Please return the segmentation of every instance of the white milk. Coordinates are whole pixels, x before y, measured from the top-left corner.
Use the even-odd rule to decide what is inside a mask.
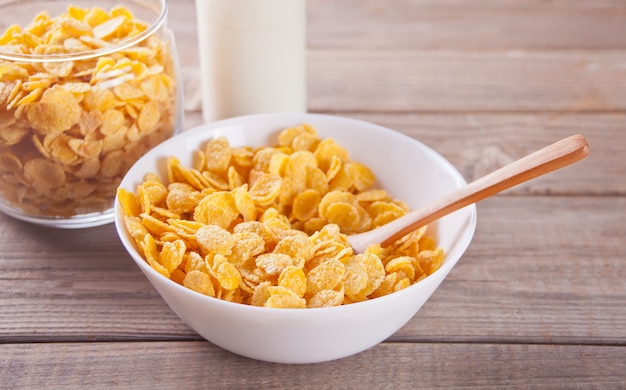
[[[306,112],[306,0],[196,0],[197,18],[203,101],[203,119],[207,122],[238,115],[267,112]]]

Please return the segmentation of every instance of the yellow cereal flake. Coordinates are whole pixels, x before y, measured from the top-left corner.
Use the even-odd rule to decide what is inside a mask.
[[[306,261],[313,257],[315,253],[315,246],[311,239],[306,234],[294,234],[282,238],[275,246],[273,253],[279,253],[288,255],[293,258],[300,257]]]
[[[186,250],[185,242],[181,240],[177,240],[173,242],[165,242],[160,253],[160,262],[171,274],[183,261]]]
[[[262,206],[266,206],[273,202],[278,196],[280,192],[282,181],[280,176],[264,173],[254,182],[249,191],[252,198],[256,203]]]
[[[322,290],[312,295],[308,302],[308,308],[317,308],[339,306],[343,303],[344,299],[344,291],[328,290]]]
[[[196,230],[195,235],[196,239],[200,248],[205,255],[211,254],[228,255],[232,254],[232,249],[235,244],[235,240],[232,234],[228,231],[216,225],[206,225]]]
[[[124,213],[128,216],[132,216],[137,217],[141,212],[141,208],[138,201],[136,195],[120,187],[117,191],[117,196],[118,200],[124,209]]]
[[[229,290],[233,290],[237,289],[242,281],[241,275],[239,271],[234,264],[228,262],[224,262],[215,267],[215,276],[218,282],[223,289]]]
[[[330,223],[336,224],[344,231],[348,233],[355,232],[360,225],[360,216],[357,207],[353,204],[345,202],[337,202],[329,205],[323,217]]]
[[[416,274],[415,267],[413,263],[414,259],[408,256],[403,256],[392,259],[385,266],[385,270],[387,273],[391,273],[400,271],[404,273],[410,280],[414,280]]]
[[[265,281],[257,285],[252,296],[250,300],[250,304],[254,306],[264,306],[267,301],[271,296],[270,287],[272,287],[272,283]]]
[[[334,258],[332,258],[319,264],[308,273],[307,289],[307,293],[312,295],[324,290],[333,290],[341,282],[345,279],[346,267],[342,262]]]
[[[236,207],[242,217],[244,222],[247,221],[252,221],[256,220],[258,214],[254,200],[250,194],[247,190],[247,184],[244,184],[239,187],[235,188],[232,192],[235,202]]]
[[[109,38],[119,30],[122,26],[125,20],[125,16],[117,16],[107,20],[93,27],[92,33],[94,37],[101,39],[105,39]]]
[[[31,183],[34,189],[44,195],[50,194],[50,191],[65,184],[66,180],[66,173],[56,164],[49,160],[41,158],[35,158],[25,163],[23,167],[24,178]]]
[[[282,286],[273,286],[268,288],[270,293],[270,295],[266,302],[264,306],[270,308],[306,308],[306,299],[299,297],[296,293],[289,289]]]
[[[294,197],[292,208],[293,217],[298,220],[303,221],[307,221],[314,217],[315,217],[321,200],[321,196],[319,192],[311,189],[307,189]]]
[[[206,162],[206,168],[213,173],[220,174],[224,173],[228,170],[232,154],[228,140],[224,137],[220,137],[212,139],[208,142],[205,148]]]
[[[146,234],[143,239],[144,240],[138,243],[147,261],[151,267],[164,276],[169,278],[170,274],[168,270],[159,262],[159,255],[157,245],[152,235]]]
[[[256,257],[256,264],[258,268],[268,275],[273,276],[279,276],[284,269],[289,266],[294,266],[296,263],[296,259],[284,254],[270,253],[266,253],[260,255]]]
[[[161,119],[161,111],[158,102],[151,100],[150,99],[143,107],[137,119],[137,125],[139,129],[142,134],[147,134],[151,133],[155,131]]]
[[[79,121],[81,113],[81,108],[73,95],[62,87],[57,85],[52,87],[44,92],[39,102],[30,105],[27,111],[27,118],[34,128],[38,129],[44,134],[58,134],[68,130]]]
[[[236,202],[231,192],[221,192],[217,191],[209,194],[203,198],[195,209],[193,217],[195,221],[207,224],[213,224],[221,227],[227,230],[239,215]]]
[[[328,172],[333,165],[333,161],[349,161],[349,155],[346,149],[336,143],[334,139],[330,138],[327,138],[320,141],[314,153],[318,162],[319,167],[325,172]]]
[[[166,202],[167,208],[181,215],[188,213],[192,213],[196,208],[198,204],[203,198],[202,194],[194,188],[185,183],[176,182],[170,184],[167,189]]]
[[[286,288],[290,290],[300,297],[303,297],[307,290],[307,280],[306,275],[302,269],[295,266],[286,266],[281,273],[278,280],[278,285]]]
[[[215,296],[215,288],[212,281],[210,276],[206,273],[199,270],[192,270],[187,273],[183,280],[183,285],[188,288],[195,291],[205,295],[211,296]]]

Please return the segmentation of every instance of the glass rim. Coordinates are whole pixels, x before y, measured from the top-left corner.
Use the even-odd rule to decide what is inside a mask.
[[[135,45],[153,35],[165,22],[168,9],[167,0],[158,0],[161,6],[161,11],[155,21],[149,25],[147,29],[136,35],[111,45],[86,51],[74,53],[62,54],[27,54],[4,52],[0,49],[0,59],[19,62],[38,62],[36,63],[73,61],[89,59],[107,55],[119,51]],[[11,3],[3,3],[0,6],[4,6]]]

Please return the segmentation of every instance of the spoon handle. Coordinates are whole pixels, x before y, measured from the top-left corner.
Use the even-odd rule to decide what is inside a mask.
[[[406,234],[422,226],[430,223],[459,209],[519,184],[571,164],[585,157],[589,151],[588,143],[582,135],[573,135],[552,144],[511,163],[456,190],[424,207],[410,212],[404,216],[369,232],[348,237],[353,249],[359,253],[365,250],[369,244],[379,242],[384,247],[392,243]]]

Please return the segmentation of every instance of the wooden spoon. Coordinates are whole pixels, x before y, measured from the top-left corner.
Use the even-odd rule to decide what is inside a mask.
[[[552,144],[503,167],[487,175],[453,191],[447,195],[421,208],[410,212],[403,216],[387,224],[367,232],[348,236],[348,240],[356,253],[363,253],[370,244],[380,243],[383,247],[387,246],[408,233],[462,208],[521,183],[571,164],[585,157],[589,151],[588,143],[582,135],[573,135]]]

